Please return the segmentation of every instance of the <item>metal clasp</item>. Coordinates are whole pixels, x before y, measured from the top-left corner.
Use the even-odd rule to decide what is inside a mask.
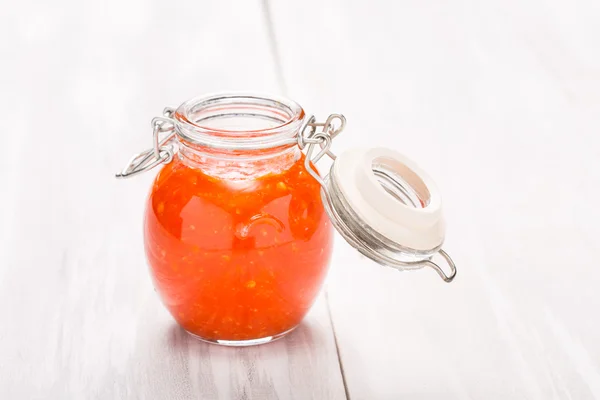
[[[326,189],[325,183],[313,166],[316,163],[326,154],[331,160],[335,160],[336,156],[331,151],[332,140],[344,130],[346,124],[346,120],[344,116],[340,114],[331,114],[325,122],[316,122],[314,115],[307,119],[298,136],[298,146],[302,149],[306,148],[305,168],[315,180],[320,183],[323,188]],[[314,145],[319,145],[321,149],[313,158]],[[319,130],[316,128],[322,128]]]
[[[131,158],[124,169],[115,175],[118,179],[128,178],[149,170],[161,164],[166,164],[172,161],[174,153],[174,147],[170,143],[173,139],[175,135],[175,123],[171,117],[175,110],[168,107],[163,110],[163,117],[156,117],[152,119],[153,135],[153,147],[135,155]],[[161,140],[160,137],[164,134],[167,134]]]

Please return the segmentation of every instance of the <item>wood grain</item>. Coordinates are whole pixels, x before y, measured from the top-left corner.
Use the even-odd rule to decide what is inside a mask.
[[[276,399],[345,399],[344,382],[351,399],[600,399],[600,333],[597,256],[600,233],[600,29],[600,7],[591,0],[429,1],[239,1],[159,3],[130,0],[89,3],[64,0],[50,4],[34,1],[14,3],[1,14],[0,113],[4,122],[0,176],[0,396],[7,399]],[[349,128],[334,144],[335,151],[368,144],[394,147],[412,158],[433,176],[443,193],[448,226],[447,248],[457,262],[460,272],[454,283],[445,285],[433,271],[402,273],[371,264],[338,239],[326,291],[337,337],[332,332],[326,299],[321,296],[305,323],[287,338],[266,346],[244,349],[219,348],[192,340],[176,327],[151,290],[141,245],[142,205],[153,174],[120,183],[111,176],[133,152],[146,148],[150,141],[149,120],[167,105],[175,105],[196,94],[225,90],[284,92],[320,118],[337,111],[347,116]]]
[[[600,141],[597,133],[600,128],[600,31],[600,10],[593,2],[490,1],[430,2],[332,1],[274,5],[275,27],[290,96],[300,99],[308,110],[322,116],[342,111],[348,119],[348,129],[334,144],[336,152],[358,144],[391,146],[410,156],[434,177],[443,193],[448,224],[447,248],[457,262],[460,271],[454,284],[445,284],[431,271],[400,273],[369,263],[339,240],[328,285],[329,299],[350,399],[600,399],[600,333],[597,256],[600,233]],[[301,29],[310,20],[312,29]]]
[[[114,174],[133,153],[149,147],[151,140],[150,119],[168,105],[175,106],[194,95],[219,90],[279,91],[269,45],[260,1],[179,2],[175,3],[130,1],[88,2],[65,1],[58,3],[16,3],[1,17],[0,24],[10,32],[11,42],[2,41],[2,49],[9,59],[2,63],[2,112],[7,125],[0,135],[7,155],[1,158],[0,249],[0,399],[341,399],[345,396],[326,304],[321,298],[308,318],[294,333],[272,345],[245,349],[226,349],[200,343],[183,334],[165,312],[152,289],[142,249],[142,210],[153,172],[129,181],[115,181]]]

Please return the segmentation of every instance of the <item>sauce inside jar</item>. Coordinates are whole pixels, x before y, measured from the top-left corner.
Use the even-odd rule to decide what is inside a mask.
[[[208,174],[177,157],[158,174],[148,199],[145,222],[145,248],[156,288],[169,311],[185,330],[207,341],[245,341],[278,336],[296,327],[314,302],[325,276],[332,248],[332,227],[321,203],[319,183],[306,171],[303,154],[283,170],[256,177],[230,179]]]

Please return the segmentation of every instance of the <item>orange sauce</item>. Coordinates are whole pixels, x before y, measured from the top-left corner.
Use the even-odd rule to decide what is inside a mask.
[[[189,167],[177,157],[158,174],[148,199],[145,221],[145,247],[155,286],[168,310],[185,330],[207,340],[252,340],[284,333],[298,325],[314,302],[325,276],[332,247],[332,228],[321,202],[319,185],[306,171],[303,156],[282,173],[270,174],[254,179],[228,180],[207,175],[197,168]]]

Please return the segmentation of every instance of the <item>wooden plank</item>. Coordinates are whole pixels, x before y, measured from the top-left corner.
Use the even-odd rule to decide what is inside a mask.
[[[0,234],[0,398],[171,399],[340,399],[345,397],[326,303],[319,299],[308,319],[289,337],[270,345],[245,349],[220,348],[193,341],[179,330],[154,295],[144,260],[141,233],[143,204],[153,173],[124,182],[115,180],[113,175],[133,153],[149,147],[151,140],[149,121],[167,105],[175,106],[194,95],[219,90],[249,90],[274,91],[278,89],[260,1],[168,2],[113,1],[90,3],[71,1],[49,4],[16,4],[4,13],[0,24],[11,32],[11,42],[2,41],[3,53],[11,56],[1,64],[7,128],[0,133],[6,153],[1,159]]]
[[[410,156],[434,177],[443,193],[448,224],[447,247],[459,265],[457,281],[446,285],[431,271],[400,273],[368,262],[339,240],[328,285],[328,296],[350,399],[428,398],[545,399],[562,398],[591,399],[600,397],[600,322],[595,316],[600,305],[597,289],[600,273],[595,261],[600,233],[599,190],[600,174],[600,92],[594,90],[600,81],[599,10],[590,2],[493,1],[429,2],[351,2],[331,0],[322,2],[274,3],[274,21],[290,96],[299,99],[308,111],[323,117],[332,112],[343,112],[348,119],[348,129],[333,145],[337,152],[356,145],[381,145],[393,147]]]

